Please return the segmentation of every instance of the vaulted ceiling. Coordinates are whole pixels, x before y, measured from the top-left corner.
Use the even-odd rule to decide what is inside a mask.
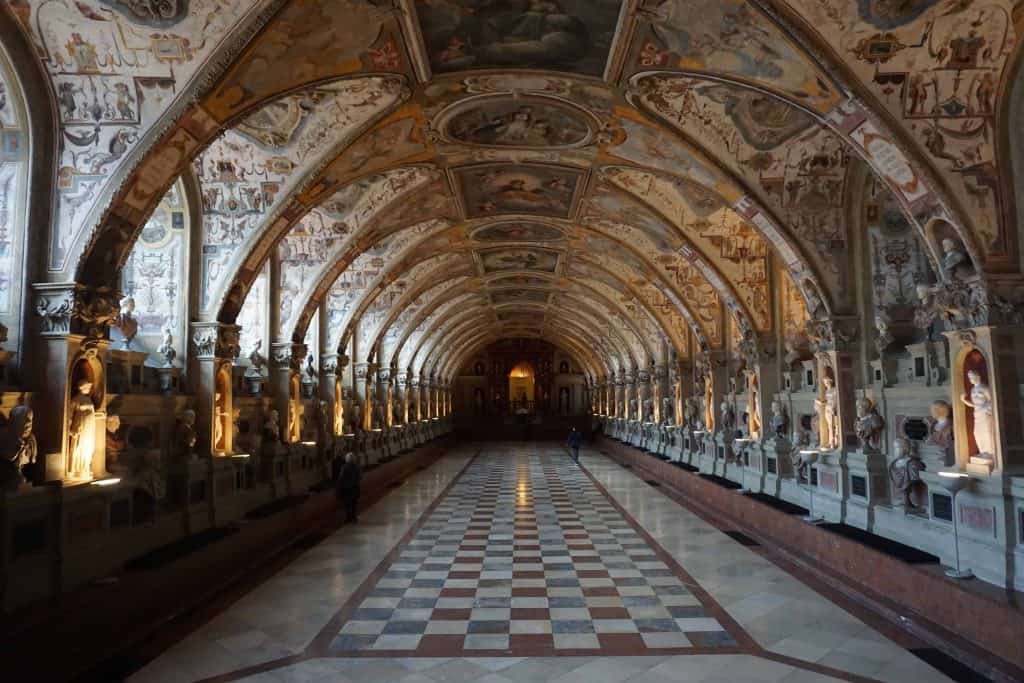
[[[434,0],[12,0],[9,5],[30,37],[52,82],[59,133],[56,229],[46,252],[53,276],[113,286],[141,228],[176,180],[184,176],[202,208],[193,237],[201,241],[198,318],[234,323],[254,282],[274,258],[272,335],[301,342],[322,301],[329,312],[328,348],[352,349],[358,360],[451,375],[473,351],[504,337],[540,336],[566,347],[595,376],[657,360],[668,350],[682,357],[819,316],[853,313],[857,201],[869,176],[914,229],[935,266],[943,238],[959,239],[980,273],[1020,271],[1012,191],[1000,180],[1003,100],[1017,39],[1010,0]]]

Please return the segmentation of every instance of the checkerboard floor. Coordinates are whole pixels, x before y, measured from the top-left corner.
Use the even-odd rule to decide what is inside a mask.
[[[343,607],[328,651],[340,656],[537,656],[557,654],[625,655],[739,651],[736,640],[720,618],[723,614],[683,570],[614,503],[611,498],[565,455],[509,455],[494,453],[478,456],[418,526]]]

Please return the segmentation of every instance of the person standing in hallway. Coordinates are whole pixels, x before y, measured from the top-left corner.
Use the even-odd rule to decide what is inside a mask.
[[[348,452],[345,457],[345,462],[342,467],[336,483],[336,493],[345,510],[345,522],[358,522],[358,502],[360,493],[361,469],[352,452]]]
[[[582,434],[575,427],[572,427],[567,439],[567,446],[571,449],[573,461],[579,466],[579,450],[582,440]]]

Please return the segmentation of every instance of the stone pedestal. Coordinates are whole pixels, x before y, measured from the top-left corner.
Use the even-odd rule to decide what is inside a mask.
[[[864,529],[871,529],[874,524],[874,506],[890,503],[888,479],[887,457],[877,449],[862,448],[848,454],[846,458],[848,477],[848,493],[846,512],[846,523]]]
[[[849,494],[849,481],[846,457],[841,450],[822,451],[817,462],[813,466],[816,476],[814,507],[815,515],[828,521],[839,522],[846,518],[847,503]]]
[[[762,491],[770,495],[779,496],[781,488],[781,481],[791,479],[795,476],[792,465],[792,445],[787,439],[779,437],[773,437],[762,442],[759,446],[761,453],[760,459],[764,469],[763,484]]]
[[[116,394],[141,393],[145,391],[145,364],[148,358],[148,354],[144,352],[118,348],[110,348],[107,352],[107,378],[108,392]]]

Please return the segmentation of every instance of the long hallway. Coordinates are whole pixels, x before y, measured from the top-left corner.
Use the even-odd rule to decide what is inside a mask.
[[[612,683],[623,681],[939,681],[948,679],[893,640],[597,452],[583,450],[583,468],[575,467],[563,449],[546,446],[490,446],[461,448],[413,476],[364,513],[358,526],[344,526],[140,670],[131,681],[245,680],[250,681],[391,681],[407,683],[542,681]]]

